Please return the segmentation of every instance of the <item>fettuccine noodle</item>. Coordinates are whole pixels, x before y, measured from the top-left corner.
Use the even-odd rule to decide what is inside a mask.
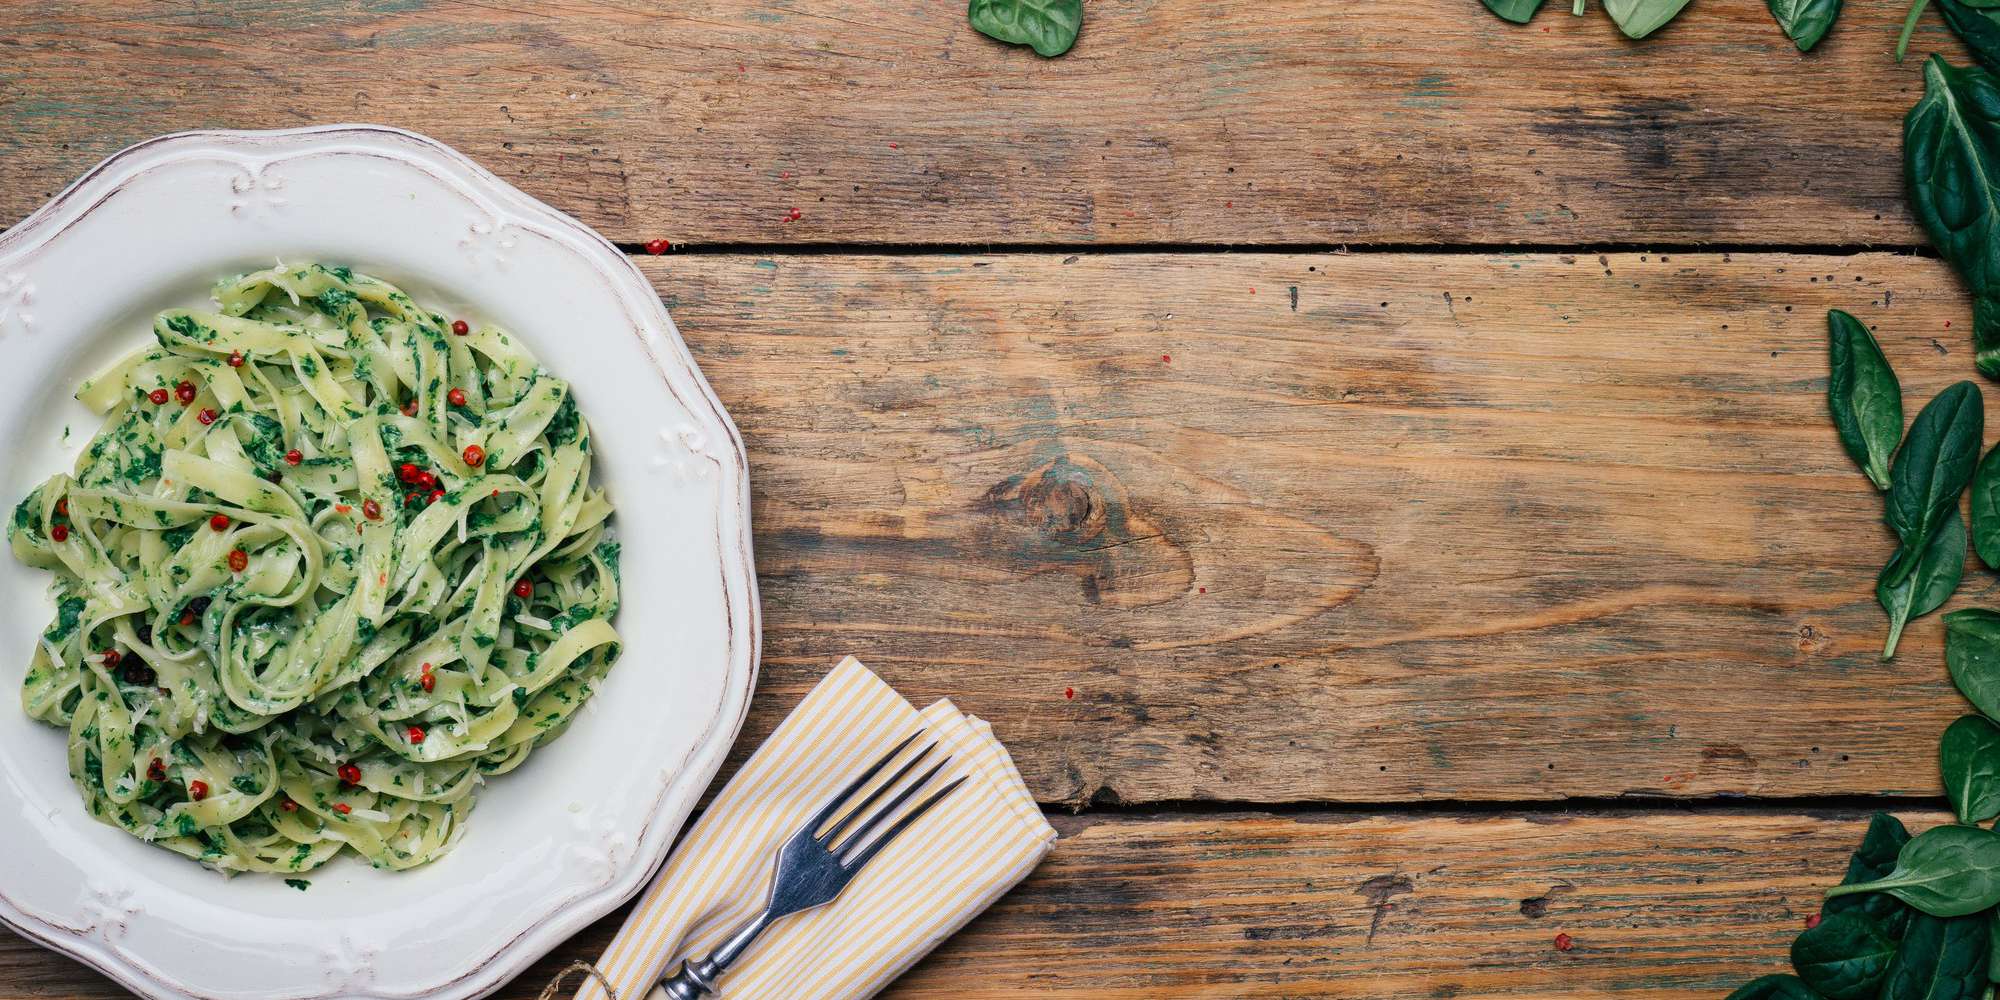
[[[69,771],[92,816],[222,871],[306,872],[348,848],[376,867],[406,869],[439,857],[457,842],[482,779],[518,767],[534,747],[559,735],[617,657],[618,545],[607,537],[608,499],[591,483],[591,438],[568,390],[502,329],[445,321],[387,283],[343,268],[313,265],[271,269],[219,283],[215,311],[166,310],[152,324],[157,344],[128,355],[77,392],[105,421],[68,475],[53,475],[17,506],[7,535],[18,560],[54,572],[57,616],[36,645],[22,692],[28,715],[69,731]]]

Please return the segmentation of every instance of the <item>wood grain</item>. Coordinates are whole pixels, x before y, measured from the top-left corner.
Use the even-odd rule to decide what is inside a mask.
[[[1043,802],[1529,800],[1621,796],[1936,794],[1935,736],[1963,709],[1943,670],[1938,618],[1916,622],[1894,663],[1877,661],[1885,628],[1872,580],[1893,549],[1875,492],[1842,452],[1825,411],[1825,310],[1841,306],[1875,326],[1909,396],[1908,412],[1971,369],[1964,300],[1940,262],[1890,255],[1028,255],[646,259],[645,263],[750,451],[766,644],[760,691],[742,746],[753,746],[841,654],[856,653],[916,701],[944,697],[993,722]],[[1994,575],[1974,566],[1957,602],[1995,604]]]
[[[979,1000],[1055,996],[1116,1000],[1164,998],[1481,997],[1712,1000],[1759,973],[1784,971],[1786,950],[1825,887],[1835,883],[1866,823],[1864,814],[1659,813],[1369,816],[1336,814],[1062,818],[1064,838],[1038,872],[883,995],[894,1000]],[[0,931],[0,980],[12,996],[91,1000],[123,995],[111,983],[72,962]],[[601,920],[496,995],[509,1000],[529,1000],[566,963],[597,958],[623,913]],[[1942,814],[1908,817],[1914,829],[1946,820]],[[1555,934],[1570,934],[1574,950],[1556,951]]]
[[[1752,245],[1915,243],[1900,182],[1900,120],[1921,91],[1918,58],[1896,66],[1888,56],[1902,4],[1851,4],[1817,52],[1798,55],[1759,3],[1704,3],[1642,44],[1626,41],[1600,12],[1573,18],[1552,6],[1527,27],[1507,26],[1468,0],[1414,4],[1388,0],[1093,0],[1082,39],[1070,56],[1050,61],[990,41],[967,27],[962,7],[925,0],[801,0],[500,4],[429,0],[232,0],[194,5],[58,0],[0,8],[0,221],[12,223],[104,155],[141,138],[192,127],[279,127],[353,119],[405,126],[448,141],[519,185],[622,241],[984,243],[1650,243]],[[1933,13],[1911,48],[1961,53]]]

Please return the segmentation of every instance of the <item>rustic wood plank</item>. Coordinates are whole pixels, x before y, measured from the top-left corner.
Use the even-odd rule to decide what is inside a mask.
[[[1860,814],[1706,813],[1369,816],[1078,817],[1058,819],[1066,837],[1036,874],[883,995],[896,1000],[1086,996],[1101,1000],[1208,997],[1499,997],[1712,1000],[1753,975],[1783,970],[1788,943],[1840,873],[1866,822]],[[100,976],[9,934],[0,934],[0,986],[8,995],[87,1000],[122,995]],[[598,956],[623,914],[598,922],[496,995],[528,1000],[565,964]],[[1555,934],[1570,934],[1574,950],[1556,951]],[[1926,827],[1947,816],[1906,817]]]
[[[1972,373],[1963,299],[1939,262],[1899,256],[1029,255],[644,259],[750,449],[766,639],[764,669],[744,744],[751,747],[842,653],[858,654],[916,700],[945,697],[994,722],[1043,802],[1517,800],[1626,795],[1936,794],[1935,736],[1962,709],[1941,664],[1939,620],[1915,623],[1896,662],[1876,661],[1885,629],[1872,581],[1893,548],[1874,491],[1843,454],[1824,409],[1824,311],[1838,305],[1876,325],[1916,410],[1933,392]],[[1958,603],[1994,603],[1994,575],[1973,567]]]
[[[1599,12],[1577,19],[1551,7],[1528,28],[1508,27],[1467,0],[1092,2],[1084,36],[1070,56],[1048,62],[977,36],[957,6],[921,0],[785,0],[506,5],[435,0],[232,2],[182,5],[56,0],[0,13],[0,221],[12,223],[103,155],[149,135],[195,127],[279,127],[340,120],[382,121],[435,135],[618,240],[971,242],[1618,243],[1802,244],[1915,242],[1900,183],[1900,120],[1921,90],[1917,58],[1897,67],[1887,56],[1902,5],[1853,3],[1817,52],[1800,57],[1758,3],[1704,4],[1641,45],[1625,41]],[[1911,49],[1961,52],[1932,14]]]

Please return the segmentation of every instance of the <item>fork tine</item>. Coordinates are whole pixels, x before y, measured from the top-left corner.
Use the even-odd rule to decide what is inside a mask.
[[[951,757],[947,756],[903,788],[888,804],[878,809],[850,836],[836,848],[832,846],[831,838],[826,842],[830,851],[837,855],[845,853],[863,842],[904,804],[920,791],[945,767],[951,762]]]
[[[880,784],[836,822],[824,835],[816,838],[822,845],[831,845],[842,832],[885,794],[892,789],[898,787],[913,770],[924,762],[928,756],[937,747],[937,742],[932,742],[913,756],[889,778]]]
[[[853,781],[834,796],[814,815],[805,828],[809,835],[827,822],[846,801],[923,734],[921,729],[908,737],[858,776]]]
[[[853,857],[843,864],[849,872],[857,872],[891,841],[939,802],[954,791],[967,779],[964,775],[953,780],[914,807]],[[863,835],[858,833],[854,839],[858,840]],[[884,816],[891,810],[885,810]]]

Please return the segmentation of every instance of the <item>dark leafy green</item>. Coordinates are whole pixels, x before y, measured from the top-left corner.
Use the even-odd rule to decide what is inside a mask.
[[[1819,1000],[1819,995],[1803,981],[1791,975],[1768,975],[1749,982],[1728,995],[1724,1000]]]
[[[1842,0],[1767,0],[1767,5],[1776,22],[1801,52],[1809,50],[1821,40],[1833,25],[1839,14]]]
[[[1961,693],[1972,705],[1989,718],[2000,718],[2000,614],[1986,609],[1966,609],[1946,614],[1943,619],[1946,630],[1946,662],[1950,675]]]
[[[1966,533],[1957,510],[1953,508],[1921,551],[1902,546],[1878,576],[1877,597],[1891,621],[1882,656],[1885,661],[1892,658],[1903,631],[1909,621],[1935,610],[1949,598],[1962,579],[1966,552]],[[1904,564],[1914,561],[1913,569]]]
[[[1969,488],[1970,500],[1972,542],[1982,561],[1990,567],[2000,569],[2000,446],[1996,446],[1981,462]]]
[[[1883,932],[1875,923],[1857,914],[1842,914],[1827,919],[1799,934],[1791,947],[1790,958],[1798,976],[1816,992],[1830,1000],[1863,1000],[1874,997],[1887,973],[1897,950],[1897,941]]]
[[[1948,727],[1941,738],[1939,751],[1940,769],[1946,791],[1960,820],[1966,823],[1977,823],[2000,815],[2000,729],[1981,715],[1967,715],[1957,720]]]
[[[1603,7],[1626,36],[1635,39],[1643,38],[1672,20],[1687,6],[1690,0],[1603,0]]]
[[[1991,9],[1995,6],[1990,0],[1971,2],[1967,0],[1935,0],[1940,11],[1950,29],[1962,39],[1978,61],[1990,70],[2000,71],[2000,10]]]
[[[1844,448],[1879,489],[1889,489],[1891,460],[1902,437],[1903,417],[1900,383],[1868,327],[1843,310],[1828,311],[1829,340],[1828,406]]]
[[[2000,189],[2000,85],[1990,73],[1978,67],[1954,68],[1934,54],[1924,63],[1925,93],[1906,116],[1904,132],[1905,177],[1911,208],[1941,254],[1959,274],[1974,298],[1973,335],[1976,368],[1988,377],[2000,377]]]
[[[1857,892],[1887,892],[1930,916],[1954,917],[1977,913],[2000,903],[2000,834],[1978,827],[1950,825],[1935,827],[1910,840],[1900,851],[1896,868],[1882,879],[1836,887],[1827,893],[1830,898]],[[1980,971],[1983,979],[1985,968],[1985,928],[1980,926]],[[1914,934],[1914,923],[1906,934]]]
[[[1913,916],[1880,995],[1885,1000],[1980,1000],[1987,988],[1989,967],[1988,913],[1948,918],[1920,913]]]
[[[1071,48],[1079,33],[1083,15],[1082,0],[969,0],[968,19],[977,31],[1004,42],[1028,45],[1045,58],[1059,56]]]
[[[1487,8],[1502,19],[1515,23],[1523,24],[1528,23],[1543,4],[1544,0],[1481,0]]]
[[[1901,822],[1889,813],[1875,813],[1861,842],[1851,856],[1841,885],[1870,882],[1882,878],[1894,870],[1901,850],[1911,837]],[[1821,912],[1824,918],[1845,914],[1858,914],[1876,924],[1892,937],[1899,937],[1910,912],[1909,908],[1895,897],[1882,893],[1860,893],[1825,900]]]
[[[1976,468],[1983,431],[1983,397],[1975,384],[1963,380],[1939,393],[1917,416],[1892,462],[1885,518],[1907,549],[1915,550],[1928,543],[1950,512],[1955,512],[1959,498]],[[1915,572],[1918,560],[1906,559],[1900,573]]]

